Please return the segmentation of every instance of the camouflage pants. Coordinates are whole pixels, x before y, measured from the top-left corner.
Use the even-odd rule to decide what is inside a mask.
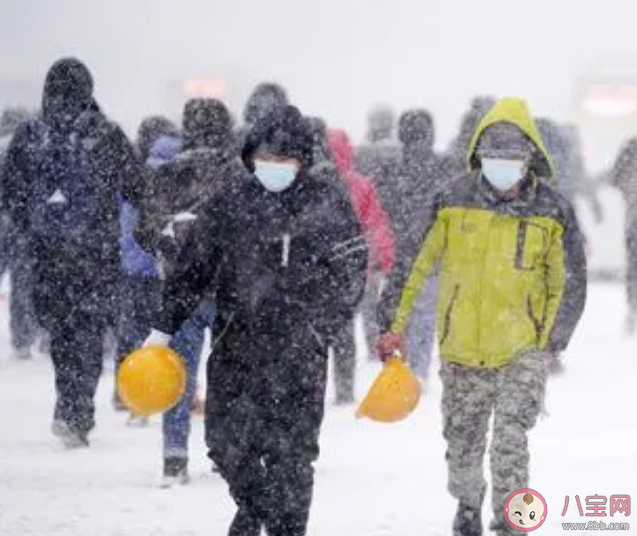
[[[484,476],[483,463],[490,419],[493,415],[493,434],[490,451],[490,462],[492,477],[493,508],[497,523],[504,520],[504,505],[508,496],[514,491],[529,487],[529,455],[527,433],[535,424],[542,408],[548,367],[548,355],[540,352],[530,352],[521,355],[510,363],[498,369],[473,368],[447,362],[442,362],[440,373],[443,385],[442,409],[443,419],[443,434],[447,442],[446,458],[448,463],[449,491],[454,497],[473,507],[481,506],[487,483]]]

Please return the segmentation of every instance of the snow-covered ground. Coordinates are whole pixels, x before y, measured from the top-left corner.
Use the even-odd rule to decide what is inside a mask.
[[[91,450],[64,451],[49,433],[53,395],[52,367],[44,356],[30,362],[16,362],[10,359],[6,322],[6,299],[1,308],[0,350],[0,536],[223,536],[234,510],[222,480],[211,472],[202,442],[202,422],[196,422],[192,444],[192,485],[167,491],[158,488],[160,472],[160,426],[157,418],[147,430],[126,428],[123,415],[114,413],[108,403],[113,384],[112,372],[105,373],[99,395],[99,426],[93,435]],[[589,521],[579,516],[574,496],[579,495],[583,503],[588,495],[637,494],[637,433],[634,421],[637,404],[637,341],[622,338],[623,294],[619,286],[593,286],[586,315],[568,355],[568,373],[551,381],[547,403],[550,416],[539,423],[532,436],[532,487],[544,495],[548,505],[548,518],[537,534],[556,535],[562,533],[561,521]],[[435,371],[420,407],[408,421],[398,425],[381,425],[354,420],[354,408],[339,409],[329,406],[322,436],[322,456],[317,466],[315,501],[308,536],[448,536],[456,504],[446,493],[446,471],[439,410],[440,387]],[[363,391],[379,367],[361,359],[359,394]],[[561,517],[566,495],[572,497],[567,515]],[[616,515],[604,521],[632,521]],[[485,506],[485,521],[490,517],[488,500]],[[637,532],[637,518],[630,528]]]

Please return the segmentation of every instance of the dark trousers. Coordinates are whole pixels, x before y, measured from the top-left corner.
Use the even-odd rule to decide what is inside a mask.
[[[375,273],[368,278],[366,289],[360,307],[360,311],[362,316],[369,360],[375,362],[377,359],[375,347],[377,339],[379,335],[378,316],[378,306],[380,299],[382,275]]]
[[[102,344],[104,331],[89,325],[77,326],[67,329],[56,329],[51,331],[51,357],[55,371],[55,381],[57,397],[53,419],[65,421],[73,432],[87,434],[95,425],[95,410],[94,399],[102,371]]]
[[[355,327],[353,321],[349,321],[343,328],[334,340],[332,349],[334,358],[334,380],[336,391],[336,403],[342,403],[354,401],[355,395],[354,390],[355,382],[356,360]]]
[[[117,244],[96,240],[95,246],[52,240],[39,240],[34,243],[35,260],[34,277],[34,305],[38,321],[50,335],[51,356],[55,371],[56,401],[54,418],[65,421],[74,433],[87,434],[95,426],[95,413],[94,398],[102,369],[103,338],[106,330],[112,323],[112,313],[117,296],[119,258]]]
[[[38,329],[32,298],[34,279],[34,261],[29,249],[27,241],[13,233],[11,237],[9,266],[11,277],[10,314],[10,327],[12,346],[17,349],[30,348],[36,341]]]
[[[7,217],[1,217],[0,222],[0,280],[5,271],[9,271],[11,284],[10,301],[10,329],[12,346],[17,350],[31,347],[35,342],[38,330],[32,301],[34,260],[30,250],[28,241],[19,234]]]
[[[314,474],[313,463],[319,456],[319,434],[323,418],[327,363],[327,352],[312,341],[291,340],[282,345],[260,345],[257,340],[241,342],[231,340],[215,348],[208,369],[208,391],[206,415],[206,435],[211,457],[229,486],[230,492],[239,509],[229,533],[230,536],[259,536],[262,526],[269,536],[305,536],[313,494]],[[277,362],[255,366],[245,359],[259,360],[259,346],[262,355],[276,356]]]

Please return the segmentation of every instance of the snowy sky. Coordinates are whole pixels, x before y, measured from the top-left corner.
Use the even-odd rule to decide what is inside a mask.
[[[388,100],[401,107],[416,104],[429,106],[436,112],[443,137],[450,136],[469,97],[478,93],[525,95],[538,113],[552,113],[567,119],[571,113],[575,79],[592,69],[611,68],[626,71],[637,65],[637,41],[634,37],[637,4],[632,0],[537,0],[530,2],[499,0],[0,0],[0,73],[41,78],[49,63],[62,54],[75,54],[87,61],[95,72],[100,96],[113,116],[132,124],[139,116],[165,105],[168,82],[189,74],[221,72],[230,79],[233,100],[240,103],[251,85],[262,78],[278,79],[288,86],[295,101],[311,112],[323,112],[327,117],[360,133],[367,107],[374,102]]]

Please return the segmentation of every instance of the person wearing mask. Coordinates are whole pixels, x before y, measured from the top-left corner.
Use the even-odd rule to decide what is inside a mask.
[[[87,67],[77,59],[66,58],[56,62],[47,73],[43,94],[42,111],[39,116],[20,125],[8,149],[2,179],[3,203],[19,233],[27,238],[34,261],[33,299],[37,320],[50,335],[50,351],[55,371],[56,399],[52,432],[68,447],[88,446],[88,436],[95,424],[95,395],[102,368],[102,343],[106,329],[113,324],[112,315],[117,306],[120,269],[119,229],[120,197],[134,205],[138,204],[142,188],[142,173],[131,144],[121,129],[104,117],[93,97],[93,78]]]
[[[392,275],[380,311],[384,332],[377,346],[382,360],[404,354],[403,335],[421,289],[436,262],[440,262],[440,284],[438,306],[438,328],[441,360],[443,435],[447,442],[449,490],[459,503],[452,529],[454,536],[482,536],[482,510],[487,484],[483,474],[489,422],[493,416],[490,458],[494,520],[490,528],[499,536],[512,536],[518,533],[504,519],[505,502],[511,493],[529,487],[529,463],[528,432],[534,427],[542,408],[548,372],[552,358],[566,349],[584,310],[587,291],[586,261],[581,233],[570,203],[546,183],[554,171],[526,102],[508,98],[497,103],[479,124],[469,145],[467,161],[471,171],[438,195],[427,219],[425,239],[411,268],[404,262]]]
[[[433,118],[427,110],[413,109],[404,112],[399,119],[399,139],[401,143],[402,155],[398,186],[403,205],[396,219],[396,232],[399,255],[413,261],[416,255],[425,230],[423,226],[437,193],[451,184],[445,173],[442,158],[435,153],[434,148],[435,135]],[[426,379],[428,375],[434,343],[436,322],[435,313],[438,289],[437,276],[436,266],[414,308],[406,336],[407,352],[412,368],[421,378]]]
[[[319,455],[318,441],[323,417],[327,369],[328,341],[352,318],[364,289],[368,249],[350,202],[333,180],[327,182],[309,174],[313,164],[313,140],[309,125],[296,107],[287,106],[259,120],[249,134],[242,154],[246,167],[240,181],[235,181],[203,207],[183,250],[189,252],[166,282],[163,310],[147,343],[164,341],[181,326],[205,296],[214,295],[217,308],[214,347],[208,365],[208,388],[206,412],[206,437],[209,451],[239,508],[228,533],[232,536],[259,536],[263,527],[268,534],[279,536],[305,536],[313,493],[313,463]]]
[[[395,239],[388,217],[381,204],[374,184],[367,178],[359,174],[354,167],[354,151],[349,138],[344,130],[334,129],[328,133],[329,146],[336,169],[346,187],[356,214],[366,238],[370,257],[369,278],[387,278],[395,261]],[[334,359],[334,375],[336,390],[336,404],[341,406],[355,402],[355,383],[356,351],[354,321],[344,326],[333,345]],[[379,298],[378,285],[370,285],[361,308],[363,316],[365,332],[370,349],[374,349],[374,342],[378,336],[376,313]]]

